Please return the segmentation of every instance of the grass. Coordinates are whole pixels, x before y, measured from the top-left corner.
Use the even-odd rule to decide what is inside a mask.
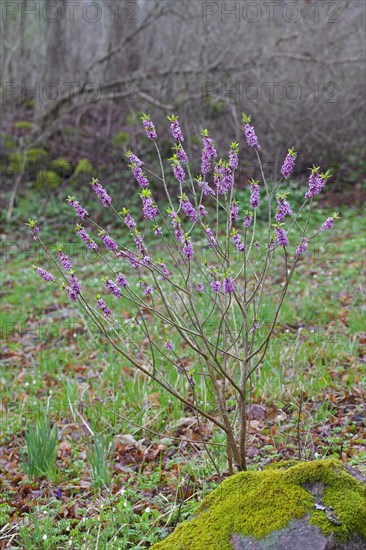
[[[47,417],[38,419],[35,425],[28,428],[24,436],[26,451],[26,457],[23,457],[22,466],[30,479],[45,477],[53,478],[55,471],[56,451],[57,431],[55,427],[52,428]]]
[[[110,455],[113,454],[111,450],[111,444],[108,443],[107,438],[99,434],[94,434],[94,443],[92,448],[88,451],[86,455],[91,471],[93,484],[96,489],[107,488],[110,486],[112,475],[112,471],[110,467]]]
[[[181,404],[174,401],[156,385],[128,367],[106,344],[96,331],[67,299],[32,273],[31,264],[42,264],[42,255],[28,238],[9,228],[4,240],[3,289],[7,299],[3,300],[1,394],[0,463],[2,499],[0,503],[0,540],[13,548],[124,548],[128,549],[147,548],[170,532],[175,525],[190,515],[200,501],[218,482],[217,476],[198,435],[202,431],[221,470],[225,467],[224,441],[222,435],[206,422],[199,426]],[[265,361],[254,377],[251,400],[266,410],[265,422],[253,420],[249,438],[250,465],[255,469],[275,459],[297,457],[300,451],[302,458],[340,457],[361,469],[366,469],[366,457],[363,446],[366,431],[361,409],[365,393],[363,267],[360,253],[364,245],[364,221],[361,210],[346,208],[328,240],[320,238],[301,262],[284,307]],[[95,294],[103,271],[93,264],[80,269],[80,277],[90,283]],[[70,228],[69,252],[78,268],[85,263],[85,251],[74,239]],[[47,225],[47,236],[54,242],[65,240],[65,227]],[[156,322],[153,328],[154,338],[164,340],[172,337],[162,322]],[[270,316],[273,306],[269,293],[263,313],[263,325]],[[333,212],[323,209],[312,222],[316,226]],[[183,383],[177,372],[166,371],[172,385]],[[17,221],[30,215],[20,200]],[[122,434],[130,437],[131,444],[120,444]],[[128,311],[121,308],[121,317],[128,320]],[[201,398],[210,403],[210,395],[202,393]],[[49,207],[57,213],[57,205],[51,201]],[[187,362],[195,359],[187,352]],[[133,284],[133,272],[128,275]]]

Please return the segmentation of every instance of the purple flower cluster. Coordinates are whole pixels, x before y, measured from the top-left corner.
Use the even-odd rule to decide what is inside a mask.
[[[149,186],[149,182],[144,173],[140,165],[138,165],[134,163],[133,163],[129,165],[136,180],[138,184],[141,188],[145,188]]]
[[[250,204],[251,208],[258,208],[260,205],[260,188],[258,184],[259,182],[256,180],[251,180],[250,183],[250,194],[251,192],[250,200]]]
[[[129,251],[117,251],[117,256],[126,260],[132,267],[136,269],[139,267],[141,262],[135,254]]]
[[[117,283],[120,287],[129,288],[129,284],[124,276],[120,273],[118,273],[116,279]]]
[[[118,249],[118,245],[117,242],[112,239],[109,235],[104,232],[100,233],[100,238],[106,247],[113,252],[114,252]]]
[[[76,301],[79,294],[80,294],[81,290],[81,286],[76,276],[72,275],[70,279],[70,286],[66,288],[67,293],[69,298],[73,301]]]
[[[137,233],[134,237],[134,240],[136,248],[140,255],[145,256],[147,252],[147,250],[144,242],[142,237],[138,234]]]
[[[77,233],[81,239],[86,244],[89,249],[97,251],[98,250],[98,246],[97,245],[83,227],[78,225],[76,228]]]
[[[224,194],[228,192],[233,187],[234,183],[234,178],[232,172],[230,168],[226,163],[220,161],[215,165],[214,180],[214,184],[216,185],[217,189],[220,194]]]
[[[98,304],[98,308],[102,310],[104,317],[106,318],[110,316],[112,312],[111,311],[106,304],[104,300],[100,299],[98,299],[97,304]]]
[[[282,166],[281,171],[282,174],[285,179],[288,179],[294,167],[295,161],[297,157],[297,153],[292,149],[288,149],[288,153],[286,157]]]
[[[144,164],[142,160],[130,151],[129,150],[126,154],[126,156],[130,161],[133,165],[134,164],[139,167],[142,167]]]
[[[238,143],[234,142],[231,145],[229,153],[229,166],[232,170],[236,170],[238,167]]]
[[[174,221],[173,223],[173,227],[175,227],[175,236],[178,241],[182,243],[184,243],[184,233],[179,223],[177,225]]]
[[[219,246],[218,245],[218,242],[215,236],[210,227],[206,227],[204,230],[206,234],[207,238],[208,245],[210,248]]]
[[[183,195],[182,198],[181,203],[182,209],[186,216],[188,216],[195,224],[198,220],[198,214],[197,212],[186,195]]]
[[[196,179],[197,184],[202,190],[203,195],[207,196],[209,195],[214,197],[215,196],[215,192],[207,183],[202,180],[201,176],[197,178]]]
[[[261,246],[261,242],[259,241],[255,241],[254,245],[256,249],[260,249]]]
[[[252,223],[253,215],[251,212],[246,212],[246,214],[244,218],[243,226],[247,228],[250,227],[251,223]]]
[[[74,209],[78,217],[82,219],[84,219],[89,216],[89,214],[87,210],[81,206],[79,202],[77,201],[75,197],[73,197],[69,196],[67,200],[67,201]]]
[[[109,196],[107,192],[102,186],[99,182],[98,180],[93,178],[92,182],[91,183],[92,186],[94,191],[101,201],[104,207],[109,207],[112,201],[111,197]]]
[[[45,270],[41,268],[37,267],[35,267],[35,269],[40,277],[44,280],[48,282],[50,281],[54,281],[55,279],[55,278],[52,274]]]
[[[68,256],[65,254],[60,250],[59,250],[57,254],[60,262],[63,268],[66,272],[71,270],[72,268],[72,264]]]
[[[204,284],[201,282],[200,281],[197,285],[197,289],[199,292],[203,292],[205,287],[204,288]]]
[[[309,198],[313,197],[317,195],[321,192],[323,183],[321,178],[320,175],[317,170],[313,169],[310,175],[309,180],[309,186],[308,190],[305,195],[305,198]]]
[[[193,258],[194,254],[194,250],[192,242],[189,240],[185,240],[184,247],[183,245],[182,251],[183,253],[187,258],[190,262]]]
[[[203,148],[201,158],[201,170],[202,174],[207,174],[210,170],[210,163],[211,159],[217,156],[217,152],[212,138],[208,137],[208,132],[203,130]]]
[[[123,220],[125,224],[131,232],[135,228],[136,224],[135,220],[133,218],[129,212],[127,211],[125,215]]]
[[[308,244],[308,240],[307,238],[303,238],[298,246],[296,250],[296,254],[299,255],[303,253],[307,250]]]
[[[176,213],[173,211],[168,211],[168,214],[172,221],[172,223],[174,230],[176,239],[180,242],[183,243],[185,242],[184,235],[184,233],[180,225],[180,220]]]
[[[34,226],[32,229],[32,236],[35,241],[38,241],[38,237],[39,231],[40,231],[38,226]]]
[[[81,291],[81,286],[79,282],[79,281],[75,275],[72,275],[70,281],[70,285],[74,291],[75,293],[79,294]]]
[[[168,119],[170,122],[170,127],[172,134],[174,140],[177,141],[184,142],[184,138],[177,116],[172,115],[170,118],[168,115]]]
[[[155,127],[149,116],[145,115],[143,115],[142,119],[144,127],[146,134],[147,137],[152,140],[156,140],[157,139],[157,135]]]
[[[226,294],[231,293],[235,291],[235,287],[233,278],[231,277],[226,277],[223,282],[223,287],[224,291]]]
[[[208,213],[205,207],[203,206],[205,205],[200,204],[198,207],[198,213],[201,218],[208,215]]]
[[[258,321],[256,320],[254,320],[253,324],[249,330],[249,333],[252,334],[258,329],[260,328],[260,325]]]
[[[314,166],[311,170],[311,173],[309,179],[309,186],[308,190],[305,195],[306,199],[317,196],[321,192],[330,176],[331,175],[329,171],[323,174],[319,174],[319,167]]]
[[[162,231],[161,227],[157,226],[154,226],[153,231],[155,236],[159,236],[162,235]]]
[[[244,244],[241,240],[240,236],[238,233],[234,233],[233,236],[233,241],[238,251],[238,252],[242,252],[245,250],[245,246]]]
[[[287,247],[289,245],[289,241],[285,230],[281,227],[276,227],[275,229],[277,241],[278,245],[281,246]]]
[[[245,129],[245,133],[247,144],[252,147],[256,147],[259,151],[260,150],[260,146],[256,135],[254,127],[249,124],[250,123],[246,123],[244,127]]]
[[[129,165],[136,180],[140,187],[144,188],[148,187],[149,183],[142,169],[142,167],[144,164],[138,157],[129,151],[126,154],[127,158],[129,159],[131,163]]]
[[[178,182],[183,182],[186,176],[184,171],[178,159],[177,158],[173,160],[172,167],[173,173]]]
[[[71,287],[67,287],[66,290],[68,296],[71,301],[77,301],[77,295],[73,290]]]
[[[237,201],[233,200],[231,206],[231,219],[234,223],[235,222],[238,220],[239,212],[239,207]]]
[[[108,291],[116,297],[119,298],[122,296],[120,288],[111,280],[107,280],[104,282],[104,286],[108,289]]]
[[[157,215],[158,211],[157,207],[152,198],[151,195],[150,191],[144,190],[142,194],[141,194],[143,213],[144,218],[149,219],[155,219]]]
[[[169,350],[173,351],[174,349],[174,345],[172,341],[173,340],[168,340],[170,341],[165,342],[164,347]]]
[[[288,202],[285,198],[284,196],[278,196],[277,199],[278,202],[276,216],[275,214],[275,219],[278,223],[283,221],[286,215],[287,215],[291,216],[293,212]]]
[[[162,273],[162,275],[161,279],[164,281],[170,277],[170,273],[167,268],[165,264],[166,263],[161,262],[157,262],[157,264],[159,267]]]
[[[327,218],[325,222],[324,222],[320,228],[320,231],[324,231],[332,229],[334,224],[334,217],[331,217]]]
[[[152,294],[153,290],[153,288],[145,281],[141,283],[141,286],[144,290],[144,295],[148,296],[148,295]]]
[[[152,263],[152,258],[150,256],[146,255],[144,257],[143,255],[142,262],[140,263],[146,267],[151,267]]]
[[[211,286],[212,290],[216,293],[219,293],[221,288],[221,282],[216,280],[215,280],[211,282]]]
[[[28,223],[25,224],[31,229],[31,233],[34,240],[37,241],[38,241],[39,228],[36,224],[36,220],[29,219]]]
[[[185,151],[181,145],[178,146],[176,150],[177,152],[177,158],[181,161],[186,164],[188,164],[188,157]]]

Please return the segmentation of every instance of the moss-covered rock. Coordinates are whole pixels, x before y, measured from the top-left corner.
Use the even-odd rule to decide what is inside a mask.
[[[168,538],[152,547],[156,550],[232,550],[260,549],[307,548],[301,540],[310,542],[312,535],[317,541],[312,548],[366,548],[366,486],[354,478],[340,461],[334,460],[318,461],[280,464],[257,472],[242,472],[227,479],[208,495],[197,509],[194,517],[189,521],[182,523]],[[347,541],[354,541],[354,545],[347,546]],[[292,533],[295,538],[287,542]],[[321,545],[320,538],[327,544]]]

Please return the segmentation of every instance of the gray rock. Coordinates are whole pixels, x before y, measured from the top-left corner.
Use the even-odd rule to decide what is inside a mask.
[[[366,542],[357,536],[353,537],[344,543],[337,543],[332,535],[328,537],[323,536],[319,529],[316,525],[309,525],[307,519],[291,520],[288,526],[272,533],[264,539],[258,540],[251,537],[242,537],[234,535],[232,539],[233,550],[366,550]]]

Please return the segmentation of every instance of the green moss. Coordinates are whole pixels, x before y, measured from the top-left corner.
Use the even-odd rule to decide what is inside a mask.
[[[366,538],[366,491],[362,484],[358,482],[347,472],[342,463],[336,460],[327,460],[294,464],[283,463],[259,472],[243,472],[227,479],[200,504],[193,519],[180,525],[168,538],[152,547],[157,550],[194,550],[211,549],[232,550],[231,537],[234,534],[262,539],[273,531],[285,527],[293,519],[310,515],[310,522],[317,525],[325,536],[334,533],[340,539],[346,539],[348,535],[357,533]],[[341,524],[336,525],[328,519],[325,512],[314,508],[314,497],[306,490],[306,486],[319,482],[325,487],[321,500],[325,506],[332,507]]]
[[[291,459],[287,460],[283,460],[278,462],[274,462],[270,464],[268,464],[265,468],[266,470],[271,469],[287,469],[291,467],[299,464],[299,461],[295,459]]]

